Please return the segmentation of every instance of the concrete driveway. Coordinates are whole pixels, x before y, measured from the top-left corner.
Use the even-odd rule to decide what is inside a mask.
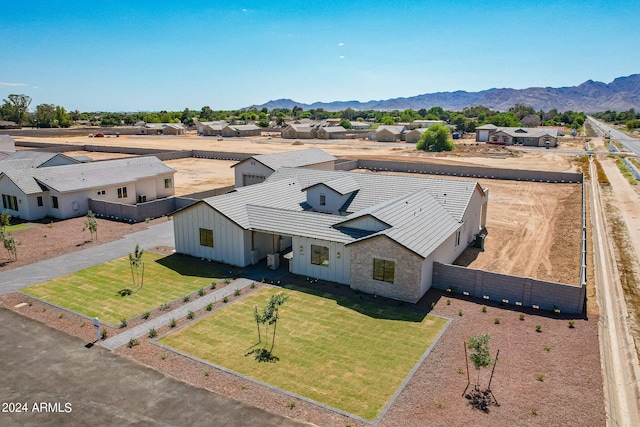
[[[85,342],[5,309],[0,308],[0,416],[0,426],[90,425],[105,426],[149,425],[161,426],[300,426],[304,424],[272,414],[165,376],[158,372],[96,346],[86,349]],[[26,412],[16,413],[16,402],[23,411],[26,403]]]

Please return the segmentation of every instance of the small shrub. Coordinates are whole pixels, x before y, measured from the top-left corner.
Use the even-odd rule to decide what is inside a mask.
[[[519,316],[519,320],[524,321],[525,317],[525,316],[524,314],[520,314]]]
[[[550,352],[551,348],[552,347],[546,346],[545,345],[544,349],[546,352]]]
[[[42,308],[42,312],[46,312],[46,308]]]
[[[149,335],[148,333],[149,338],[156,338],[158,334],[155,328],[151,328],[149,331]]]
[[[459,310],[458,313],[459,316],[463,316],[463,314],[462,310]]]
[[[537,375],[536,376],[536,380],[539,380],[537,381],[543,382],[544,380],[544,375],[540,374],[539,374]]]
[[[495,319],[494,317],[494,324],[500,324],[500,319],[496,317]]]
[[[225,278],[224,281],[225,284],[229,284],[231,281],[231,279],[229,278]]]
[[[446,300],[446,305],[451,305],[451,300],[449,299]]]
[[[29,305],[27,306],[32,306],[33,305],[33,301],[31,300],[29,300],[27,304]]]
[[[464,374],[464,370],[462,368],[458,367],[456,370],[457,373],[460,374]]]
[[[446,407],[446,405],[445,404],[441,402],[437,402],[436,404],[437,408],[441,409],[445,409]]]
[[[126,288],[119,290],[117,293],[118,296],[124,297],[132,294],[133,292],[132,290],[128,288]]]
[[[187,303],[188,302],[190,301],[190,297],[188,296],[184,296],[183,298],[183,302]]]
[[[205,291],[203,287],[202,290],[201,288],[198,292],[198,295],[201,297],[205,295]]]
[[[80,328],[82,328],[86,326],[86,322],[83,322],[80,326]]]
[[[294,401],[292,401],[287,404],[287,407],[288,405],[289,409],[292,409],[296,407],[296,402]]]
[[[247,385],[243,384],[241,386],[242,391],[243,390],[244,390],[248,389]]]
[[[533,416],[537,416],[538,414],[536,409],[532,409],[531,412],[531,413]]]
[[[210,370],[209,372],[208,370],[204,372],[204,376],[207,377],[211,376],[210,375]]]
[[[52,221],[46,226],[49,228],[53,228],[54,224],[54,222]]]
[[[176,319],[172,318],[170,321],[170,327],[172,328],[176,327],[177,323]]]
[[[228,296],[224,296],[223,298],[223,302],[226,303],[228,302]]]
[[[62,314],[59,314],[58,318],[61,319],[64,317],[64,314],[60,313]]]
[[[187,319],[193,319],[195,314],[193,311],[189,310],[187,315]]]
[[[211,291],[212,290],[216,289],[217,285],[217,283],[216,282],[212,282],[210,286]]]
[[[124,328],[127,327],[127,320],[123,318],[122,320],[121,318],[120,324],[120,328]]]
[[[432,302],[430,306],[432,310],[435,306],[437,304],[434,302]]]
[[[166,354],[162,353],[164,354],[160,354],[162,355],[160,356],[162,360],[166,360],[166,356],[167,358]]]
[[[141,316],[142,319],[147,320],[150,316],[150,312],[148,311],[144,313]]]
[[[131,348],[135,346],[139,345],[139,341],[135,338],[131,338],[128,343],[127,346],[129,348]]]
[[[212,303],[208,303],[205,308],[206,310],[207,311],[211,311],[212,309]]]
[[[237,296],[241,295],[241,289],[237,288],[234,291],[234,295]]]
[[[251,289],[255,289],[256,287],[256,286],[255,282],[252,282],[250,286]]]
[[[568,323],[568,327],[572,329],[575,327],[575,322],[573,320],[569,320]]]
[[[162,311],[166,311],[170,309],[170,304],[168,303],[166,303],[162,305],[161,304],[160,309]]]
[[[486,306],[482,306],[482,312],[485,313],[487,312],[487,308]]]
[[[541,332],[541,330],[542,326],[540,324],[536,324],[535,327],[536,332]]]
[[[102,329],[100,335],[102,340],[106,340],[106,339],[108,336],[108,331],[106,329]]]
[[[145,217],[145,222],[148,223],[152,220],[150,219],[152,218],[148,217],[146,219]]]

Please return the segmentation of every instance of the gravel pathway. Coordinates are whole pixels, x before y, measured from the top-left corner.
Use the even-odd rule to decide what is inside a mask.
[[[195,311],[204,307],[208,304],[221,300],[226,296],[233,295],[235,289],[242,289],[250,286],[253,281],[245,278],[238,278],[232,282],[229,286],[216,290],[204,296],[163,314],[104,341],[100,342],[101,346],[109,350],[114,350],[119,347],[128,343],[131,339],[138,338],[148,333],[151,328],[159,329],[164,326],[169,325],[171,319],[178,319],[187,316],[189,311]]]

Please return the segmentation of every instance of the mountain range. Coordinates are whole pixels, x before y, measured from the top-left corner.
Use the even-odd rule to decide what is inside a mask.
[[[533,87],[524,89],[494,88],[477,92],[455,91],[424,94],[411,97],[382,100],[372,100],[367,102],[351,101],[317,102],[310,104],[299,103],[289,99],[273,100],[261,105],[253,106],[259,109],[266,107],[268,109],[281,108],[292,109],[295,105],[305,110],[322,108],[327,111],[339,111],[349,108],[356,110],[381,110],[386,111],[411,109],[416,110],[438,106],[448,110],[459,111],[466,107],[482,105],[497,111],[505,111],[519,103],[532,106],[536,110],[548,111],[555,108],[559,111],[580,111],[592,113],[608,110],[625,111],[631,108],[640,109],[640,73],[624,77],[620,77],[607,84],[600,82],[589,80],[577,86],[556,88],[546,87]]]

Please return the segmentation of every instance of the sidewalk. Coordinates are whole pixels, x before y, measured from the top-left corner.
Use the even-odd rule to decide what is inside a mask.
[[[134,250],[136,243],[142,248],[147,249],[159,246],[174,246],[173,221],[168,221],[152,226],[145,230],[127,235],[121,239],[84,250],[71,253],[19,268],[0,273],[0,295],[17,291],[25,287],[40,283],[102,263],[126,256]]]
[[[239,278],[223,288],[212,292],[206,295],[172,310],[150,320],[104,341],[100,341],[100,346],[109,350],[114,350],[119,347],[128,343],[131,339],[140,337],[148,333],[151,328],[158,329],[170,323],[171,319],[179,319],[185,317],[189,311],[195,311],[205,307],[208,303],[213,303],[224,298],[224,296],[232,295],[236,289],[243,289],[250,286],[253,281],[245,278]]]

